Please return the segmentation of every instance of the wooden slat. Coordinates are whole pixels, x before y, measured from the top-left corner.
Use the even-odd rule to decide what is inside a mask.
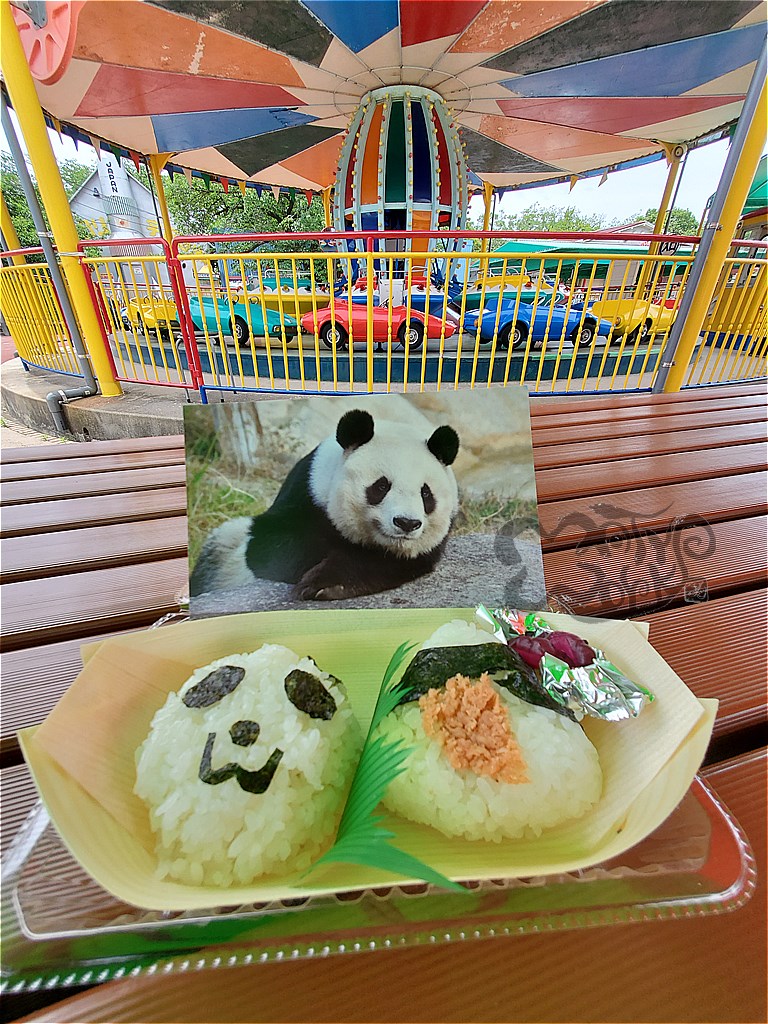
[[[9,650],[51,643],[93,633],[149,625],[164,614],[178,609],[180,595],[186,593],[188,585],[187,560],[180,558],[38,580],[7,584],[2,589],[4,619],[0,650]]]
[[[559,419],[534,419],[532,423],[532,441],[535,448],[540,446],[625,437],[680,431],[686,433],[706,427],[711,428],[742,424],[763,424],[763,438],[766,431],[765,427],[768,408],[765,404],[756,407],[729,409],[703,412],[692,415],[686,413],[682,414],[662,415],[660,409],[657,414],[622,420],[618,423],[609,417],[586,423],[580,418],[576,419],[573,411]]]
[[[93,641],[105,639],[114,632],[100,635],[84,636],[68,641],[3,653],[2,659],[2,686],[0,690],[0,706],[2,710],[0,721],[0,753],[3,763],[21,760],[16,734],[19,729],[39,724],[44,720],[79,673],[82,667],[80,652],[82,646]]]
[[[0,582],[6,583],[128,564],[132,564],[172,557],[185,557],[187,552],[187,517],[178,517],[157,519],[41,534],[32,541],[25,536],[0,539]]]
[[[746,472],[763,470],[766,465],[766,446],[762,442],[697,452],[685,452],[620,460],[603,465],[599,463],[570,467],[544,468],[536,472],[537,499],[542,502],[635,489],[640,481],[649,488],[663,484],[725,477]]]
[[[115,454],[119,453],[157,451],[166,449],[184,447],[184,434],[179,434],[132,438],[104,441],[95,441],[76,444],[66,444],[34,446],[19,448],[5,448],[0,451],[0,464],[13,464],[52,459],[57,460],[86,457],[96,457],[102,454]]]
[[[69,476],[17,481],[4,484],[2,490],[2,502],[4,507],[26,503],[109,494],[131,493],[185,484],[186,478],[184,463],[155,468],[137,469],[111,472],[87,473],[81,476]]]
[[[544,553],[544,573],[548,596],[578,613],[589,615],[637,615],[643,610],[660,610],[670,603],[684,604],[684,587],[694,589],[703,582],[712,596],[740,588],[744,590],[764,586],[768,567],[768,553],[765,543],[768,517],[761,516],[713,524],[709,536],[700,528],[683,529],[676,533],[673,542],[671,534],[649,537],[642,536],[614,544],[604,543]],[[666,548],[659,547],[666,540]]]
[[[586,401],[564,399],[559,407],[549,408],[546,414],[535,414],[537,402],[531,402],[532,419],[534,427],[565,425],[578,421],[581,425],[602,422],[626,423],[641,418],[667,417],[673,415],[686,415],[693,418],[728,409],[744,412],[750,409],[764,410],[766,406],[766,397],[762,395],[751,397],[725,398],[703,400],[686,403],[662,404],[618,401],[614,404],[591,408]]]
[[[727,487],[717,478],[609,493],[597,498],[590,496],[540,504],[538,512],[543,550],[556,550],[619,535],[631,536],[640,532],[665,530],[675,522],[714,522],[764,514],[768,511],[768,471],[735,475],[728,478]]]
[[[677,393],[616,393],[588,396],[560,397],[532,394],[531,409],[534,416],[557,414],[566,406],[578,407],[584,412],[637,407],[651,409],[672,405],[697,406],[705,402],[711,406],[763,397],[768,393],[768,385],[763,381],[752,384],[737,384],[687,389]]]
[[[650,625],[650,642],[698,697],[717,698],[720,702],[714,735],[731,734],[765,722],[768,717],[768,692],[766,688],[766,666],[768,662],[768,591],[762,589],[748,593],[733,595],[687,607],[682,614],[680,609],[669,609],[643,617]]]
[[[184,462],[184,448],[178,447],[165,450],[116,454],[87,455],[81,458],[73,458],[61,460],[42,460],[0,465],[0,481],[6,482],[90,473],[102,473],[112,471],[155,467],[179,464]]]
[[[739,444],[765,441],[766,431],[763,422],[716,427],[704,426],[700,429],[616,437],[598,440],[579,440],[571,443],[539,446],[534,449],[534,462],[537,469],[561,466],[573,466],[594,462],[606,463],[626,458],[634,458],[679,452],[699,451]]]
[[[0,536],[7,537],[31,535],[58,530],[66,530],[89,526],[97,526],[110,523],[148,520],[186,513],[186,489],[182,486],[113,495],[104,495],[9,506],[3,512],[0,522]]]
[[[498,937],[492,940],[429,943],[413,948],[253,965],[227,969],[139,977],[108,983],[64,999],[23,1019],[48,1024],[99,1022],[161,1024],[181,1021],[256,1022],[509,1021],[561,1022],[630,1021],[647,1024],[663,1021],[766,1021],[766,895],[766,750],[762,750],[706,771],[707,780],[748,835],[758,863],[757,890],[748,904],[732,913],[584,929]],[[635,968],[622,970],[618,964],[629,955]]]

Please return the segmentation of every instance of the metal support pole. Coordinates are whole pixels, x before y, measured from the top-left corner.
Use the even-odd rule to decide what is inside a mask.
[[[680,389],[698,339],[764,146],[766,137],[766,73],[768,66],[765,46],[757,62],[711,209],[677,314],[662,355],[659,369],[653,390],[671,392]]]
[[[494,191],[494,185],[486,181],[483,185],[484,207],[483,231],[488,231],[489,227]],[[483,238],[481,242],[481,252],[488,252],[488,238]],[[483,273],[487,272],[487,265],[484,265]]]
[[[161,212],[163,229],[162,233],[169,242],[173,239],[173,230],[161,175],[161,171],[169,159],[170,154],[151,154],[146,158],[151,175]]]
[[[61,309],[85,383],[84,387],[58,390],[49,394],[46,398],[57,428],[66,431],[68,427],[61,413],[61,404],[73,398],[89,397],[98,394],[98,387],[70,300],[69,296],[35,191],[15,130],[4,94],[0,93],[0,109],[2,128],[18,172],[20,181],[50,272],[53,285],[58,297]]]
[[[661,234],[670,204],[670,199],[678,176],[681,160],[686,152],[686,147],[680,145],[673,148],[667,148],[669,167],[668,175],[653,229],[653,234]],[[643,301],[646,287],[651,276],[654,264],[649,260],[645,260],[642,265],[635,292],[636,297]],[[659,243],[651,243],[648,254],[650,256],[658,254],[659,248]]]
[[[102,392],[106,396],[121,395],[122,391],[114,376],[98,316],[91,300],[76,251],[79,240],[47,131],[44,118],[8,0],[0,0],[0,49],[5,84],[21,127],[46,211],[50,221],[53,238],[61,259],[61,266],[69,287],[69,294],[85,339]]]

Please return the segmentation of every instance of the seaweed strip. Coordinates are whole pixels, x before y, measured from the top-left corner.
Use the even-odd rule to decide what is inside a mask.
[[[486,644],[431,648],[418,651],[404,672],[400,685],[405,691],[398,704],[417,700],[431,689],[443,689],[448,680],[458,674],[471,678],[478,678],[486,671],[496,683],[527,703],[545,707],[573,720],[575,716],[569,709],[557,703],[545,690],[535,675],[515,652],[505,645],[492,642]]]

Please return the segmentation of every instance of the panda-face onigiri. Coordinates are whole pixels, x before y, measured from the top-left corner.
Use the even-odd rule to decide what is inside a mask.
[[[294,584],[294,597],[303,600],[338,600],[389,590],[431,571],[441,556],[458,506],[458,489],[451,466],[459,450],[459,437],[451,426],[440,426],[430,434],[420,434],[413,426],[375,419],[365,410],[351,410],[340,418],[336,431],[293,467],[270,508],[261,515],[233,520],[215,529],[207,538],[190,580],[191,595],[246,585],[255,577]]]

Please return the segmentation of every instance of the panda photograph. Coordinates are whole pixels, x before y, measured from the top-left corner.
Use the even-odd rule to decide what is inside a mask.
[[[310,602],[331,602],[340,607],[447,607],[491,602],[537,608],[545,599],[534,480],[527,391],[520,386],[484,391],[263,399],[185,407],[190,565],[190,614],[197,616],[315,606]]]

